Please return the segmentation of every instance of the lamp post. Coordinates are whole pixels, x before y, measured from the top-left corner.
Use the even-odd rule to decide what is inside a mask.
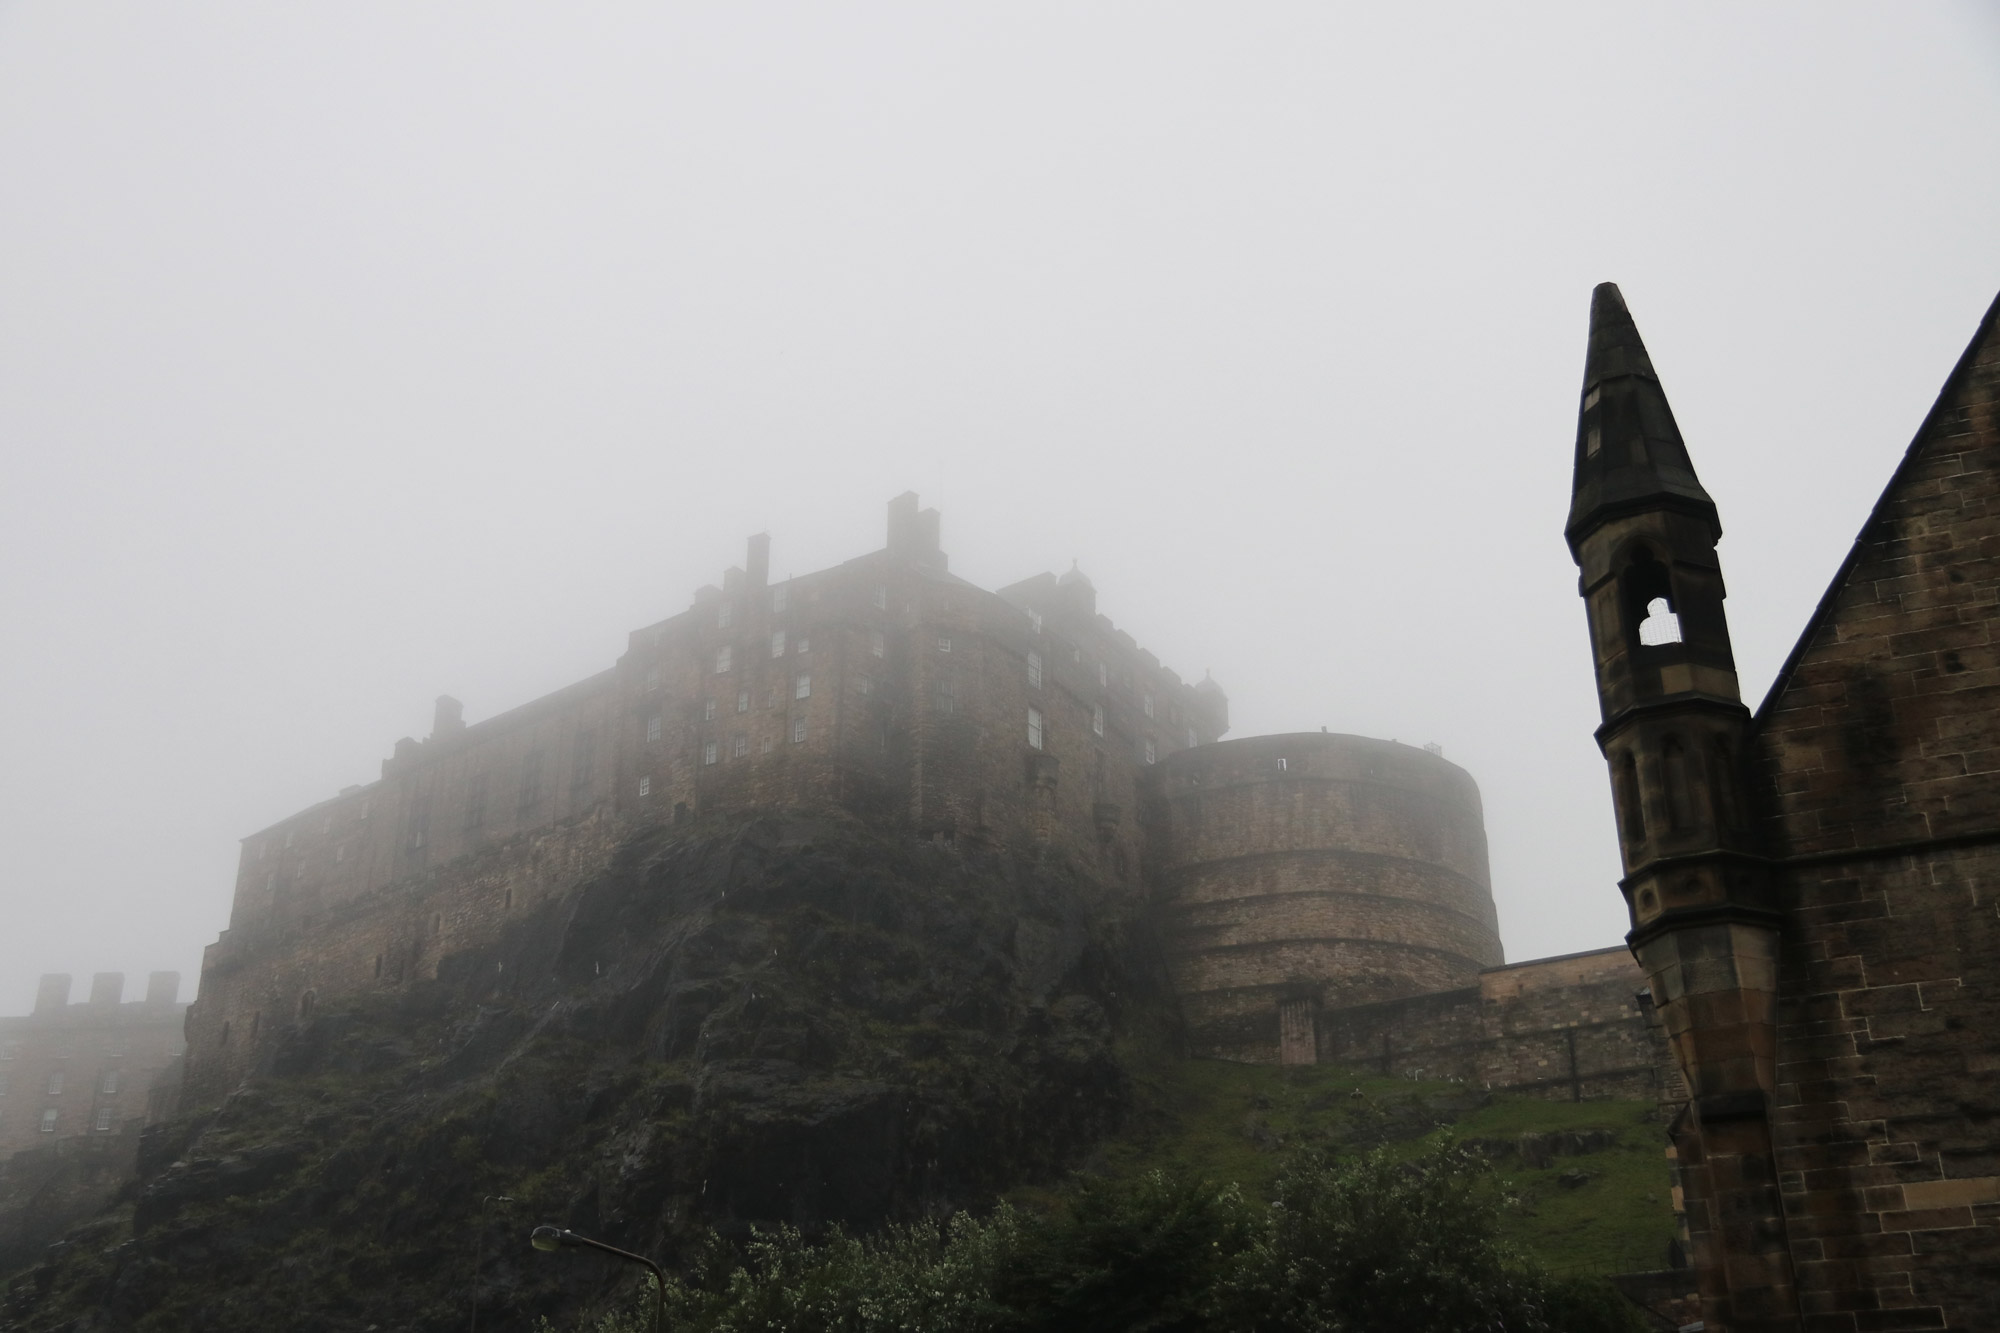
[[[664,1273],[657,1264],[643,1256],[623,1250],[565,1229],[545,1225],[535,1228],[531,1236],[531,1245],[538,1250],[552,1252],[567,1248],[588,1248],[643,1266],[650,1270],[655,1280],[656,1307],[653,1333],[664,1333],[665,1292]]]

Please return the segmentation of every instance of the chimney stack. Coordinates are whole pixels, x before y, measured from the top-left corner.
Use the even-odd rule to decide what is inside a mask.
[[[176,971],[156,971],[149,974],[146,995],[146,1003],[150,1005],[171,1006],[177,1002],[180,974]]]
[[[34,1013],[60,1012],[68,1003],[72,979],[69,974],[44,974],[40,979]]]
[[[435,700],[434,721],[430,739],[436,740],[462,732],[465,728],[462,703],[449,695],[441,695]]]
[[[89,1002],[92,1008],[114,1008],[122,1002],[125,979],[123,972],[101,972],[93,975]]]

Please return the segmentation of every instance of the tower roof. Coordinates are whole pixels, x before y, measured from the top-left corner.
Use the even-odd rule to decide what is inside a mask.
[[[1706,516],[1720,536],[1720,525],[1713,502],[1697,478],[1659,380],[1617,285],[1603,282],[1593,292],[1588,346],[1577,433],[1572,503],[1564,533],[1573,548],[1600,521],[1639,509],[1676,508]]]

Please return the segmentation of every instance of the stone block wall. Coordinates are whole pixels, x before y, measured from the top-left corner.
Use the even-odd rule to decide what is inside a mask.
[[[1201,1054],[1264,1062],[1281,1059],[1280,1009],[1305,998],[1322,1011],[1462,988],[1501,960],[1478,790],[1464,770],[1415,747],[1351,736],[1308,733],[1232,741],[1174,755],[1161,765],[1153,783],[1159,811],[1150,872],[1163,906],[1169,958],[1194,1047]]]
[[[157,1114],[151,1104],[153,1089],[176,1071],[183,1047],[183,1004],[178,1000],[179,974],[159,971],[150,975],[144,998],[125,1001],[123,973],[96,973],[88,1000],[70,1004],[71,978],[61,973],[42,977],[35,1010],[28,1015],[0,1018],[0,1157],[77,1137],[110,1139],[146,1123]]]
[[[1321,1011],[1319,1059],[1364,1066],[1385,1075],[1460,1079],[1479,1087],[1566,1100],[1633,1098],[1675,1101],[1686,1097],[1642,992],[1647,980],[1627,949],[1617,948],[1486,969],[1478,974],[1477,985],[1370,1005]]]

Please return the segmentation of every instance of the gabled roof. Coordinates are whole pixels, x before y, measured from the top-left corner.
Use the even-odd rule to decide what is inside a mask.
[[[1755,715],[1755,724],[1761,726],[1777,700],[1781,697],[1810,646],[1833,613],[1839,594],[1847,585],[1873,533],[1877,533],[1885,511],[1920,455],[1939,416],[1948,408],[1982,348],[1996,333],[1996,325],[2000,325],[2000,295],[1996,295],[1911,441],[1773,681]]]

